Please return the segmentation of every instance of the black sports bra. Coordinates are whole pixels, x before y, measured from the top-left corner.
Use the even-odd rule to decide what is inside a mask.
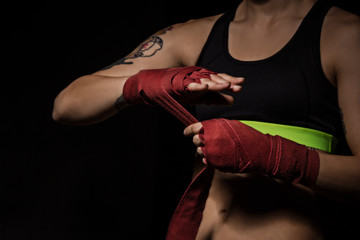
[[[320,60],[320,35],[324,17],[332,5],[325,0],[317,1],[304,19],[294,35],[282,49],[271,57],[262,60],[252,61],[241,61],[233,58],[228,52],[228,33],[229,25],[235,15],[236,9],[227,12],[220,17],[214,25],[212,30],[198,60],[197,65],[218,72],[224,72],[234,76],[241,76],[246,78],[242,92],[234,94],[235,102],[232,107],[200,105],[196,107],[196,114],[200,121],[219,117],[246,120],[252,120],[300,126],[320,130],[337,136],[342,131],[340,114],[337,97],[337,89],[328,81],[323,72]]]

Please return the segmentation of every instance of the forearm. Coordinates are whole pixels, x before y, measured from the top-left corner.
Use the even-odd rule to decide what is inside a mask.
[[[56,121],[61,123],[83,125],[90,124],[102,121],[114,115],[118,110],[115,106],[115,102],[122,94],[124,84],[128,77],[107,77],[96,75],[87,75],[77,79],[61,92],[59,94],[54,101],[53,118]]]
[[[318,178],[315,186],[316,190],[331,197],[344,201],[354,203],[360,206],[360,161],[359,157],[353,156],[343,156],[327,154],[327,153],[320,152],[320,166]]]

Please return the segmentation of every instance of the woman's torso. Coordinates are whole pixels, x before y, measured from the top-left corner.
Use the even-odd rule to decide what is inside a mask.
[[[226,14],[217,19],[213,29],[200,55],[197,59],[197,64],[215,71],[246,78],[242,92],[234,95],[235,103],[231,108],[203,106],[197,108],[198,118],[202,120],[219,117],[266,121],[313,128],[336,135],[339,131],[340,117],[338,110],[334,77],[325,54],[319,54],[326,51],[323,46],[325,33],[320,30],[326,26],[329,7],[325,6],[315,8],[310,6],[304,18],[294,18],[287,22],[281,22],[267,33],[250,29],[245,21],[233,21],[235,12]],[[316,196],[311,190],[304,187],[288,184],[265,177],[246,174],[229,174],[216,171],[209,194],[197,238],[198,240],[207,239],[319,239],[323,238]],[[312,24],[317,25],[317,30],[311,32],[312,36],[304,37]],[[204,167],[199,159],[195,171]],[[241,35],[252,31],[252,35],[246,36]],[[323,17],[314,17],[322,13]],[[257,45],[262,48],[257,50]],[[337,11],[334,7],[331,11]]]

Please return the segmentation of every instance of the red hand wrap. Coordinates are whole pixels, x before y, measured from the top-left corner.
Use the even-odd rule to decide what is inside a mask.
[[[319,170],[319,156],[317,152],[297,143],[281,137],[264,134],[236,120],[216,119],[202,122],[203,128],[200,134],[200,137],[204,144],[202,151],[208,165],[225,172],[242,173],[264,173],[276,178],[296,183],[301,183],[305,185],[310,185],[314,184],[317,178]]]
[[[217,74],[215,73],[203,68],[194,66],[196,67],[184,67],[165,69],[143,70],[128,79],[125,83],[123,91],[123,96],[125,101],[130,104],[145,103],[151,105],[155,103],[163,107],[182,121],[185,125],[189,125],[198,121],[177,102],[182,102],[180,98],[191,91],[186,87],[191,83],[200,83],[200,78],[210,78],[210,74]]]
[[[170,223],[168,229],[166,240],[195,240],[201,221],[203,212],[206,202],[213,177],[214,171],[212,168],[205,167],[193,180],[184,194],[177,207],[174,213]]]

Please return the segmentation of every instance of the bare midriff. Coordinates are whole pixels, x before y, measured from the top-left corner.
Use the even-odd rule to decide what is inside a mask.
[[[314,193],[309,189],[300,185],[286,183],[260,175],[223,173],[216,170],[212,183],[197,236],[196,240],[260,240],[264,239],[269,240],[286,240],[290,239],[295,240],[317,240],[323,239],[319,222],[319,214],[317,208],[317,202]]]

